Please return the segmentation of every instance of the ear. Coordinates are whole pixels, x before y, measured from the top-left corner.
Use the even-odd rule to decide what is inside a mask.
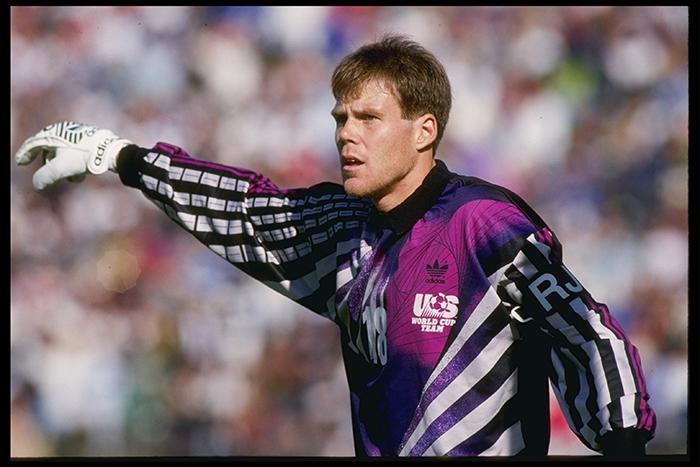
[[[438,130],[438,126],[436,118],[433,114],[429,113],[421,116],[416,119],[414,124],[415,126],[415,138],[416,150],[420,152],[424,151],[434,142],[437,137]]]

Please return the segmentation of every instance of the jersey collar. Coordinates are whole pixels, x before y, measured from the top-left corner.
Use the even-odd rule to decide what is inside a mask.
[[[375,223],[382,228],[388,228],[394,231],[398,235],[402,235],[411,229],[416,222],[434,205],[447,184],[452,175],[443,161],[436,159],[436,164],[425,177],[421,185],[407,198],[400,204],[386,213],[379,213],[375,208],[369,222]]]

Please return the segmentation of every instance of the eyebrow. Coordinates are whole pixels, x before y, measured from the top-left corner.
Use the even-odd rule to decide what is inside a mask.
[[[383,115],[383,112],[379,109],[372,106],[367,107],[355,110],[351,110],[352,115],[370,115],[368,114],[379,116]],[[334,107],[330,112],[332,117],[336,119],[340,117],[347,116],[347,112],[343,109],[339,109]]]

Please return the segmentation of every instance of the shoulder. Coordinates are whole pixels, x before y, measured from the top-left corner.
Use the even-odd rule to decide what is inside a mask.
[[[450,218],[446,230],[450,235],[452,240],[476,257],[483,265],[502,264],[501,258],[509,255],[520,248],[526,238],[547,226],[537,213],[517,194],[505,187],[474,177],[454,175],[450,180],[443,194],[446,198],[444,203],[449,206]]]
[[[513,203],[513,198],[518,196],[507,188],[477,177],[457,174],[453,173],[448,183],[454,191],[454,202],[461,204],[467,204],[476,201],[498,201],[508,203]]]
[[[547,225],[534,209],[522,198],[516,193],[505,187],[477,177],[457,174],[453,174],[444,193],[449,194],[449,201],[459,218],[472,224],[480,225],[507,224],[511,223],[520,224],[531,224],[539,228]]]
[[[443,194],[442,203],[449,219],[446,230],[450,232],[451,238],[463,245],[479,257],[489,257],[506,245],[516,244],[547,226],[542,219],[518,194],[503,186],[475,177],[452,174]]]

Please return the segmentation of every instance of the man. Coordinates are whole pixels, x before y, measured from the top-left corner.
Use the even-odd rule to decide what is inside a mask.
[[[450,84],[441,63],[417,43],[390,35],[345,57],[333,74],[335,134],[344,184],[323,183],[304,189],[282,190],[260,173],[192,159],[183,149],[162,142],[147,150],[106,130],[74,122],[52,124],[25,142],[16,155],[18,163],[27,164],[42,154],[46,164],[33,175],[37,190],[67,178],[116,171],[125,185],[140,189],[149,199],[210,249],[245,272],[339,326],[350,391],[355,449],[360,456],[546,456],[549,438],[548,379],[552,384],[570,427],[584,444],[607,455],[641,456],[656,427],[638,353],[604,305],[595,301],[562,263],[561,245],[547,224],[513,192],[479,179],[453,174],[435,155],[448,119],[451,102]]]

